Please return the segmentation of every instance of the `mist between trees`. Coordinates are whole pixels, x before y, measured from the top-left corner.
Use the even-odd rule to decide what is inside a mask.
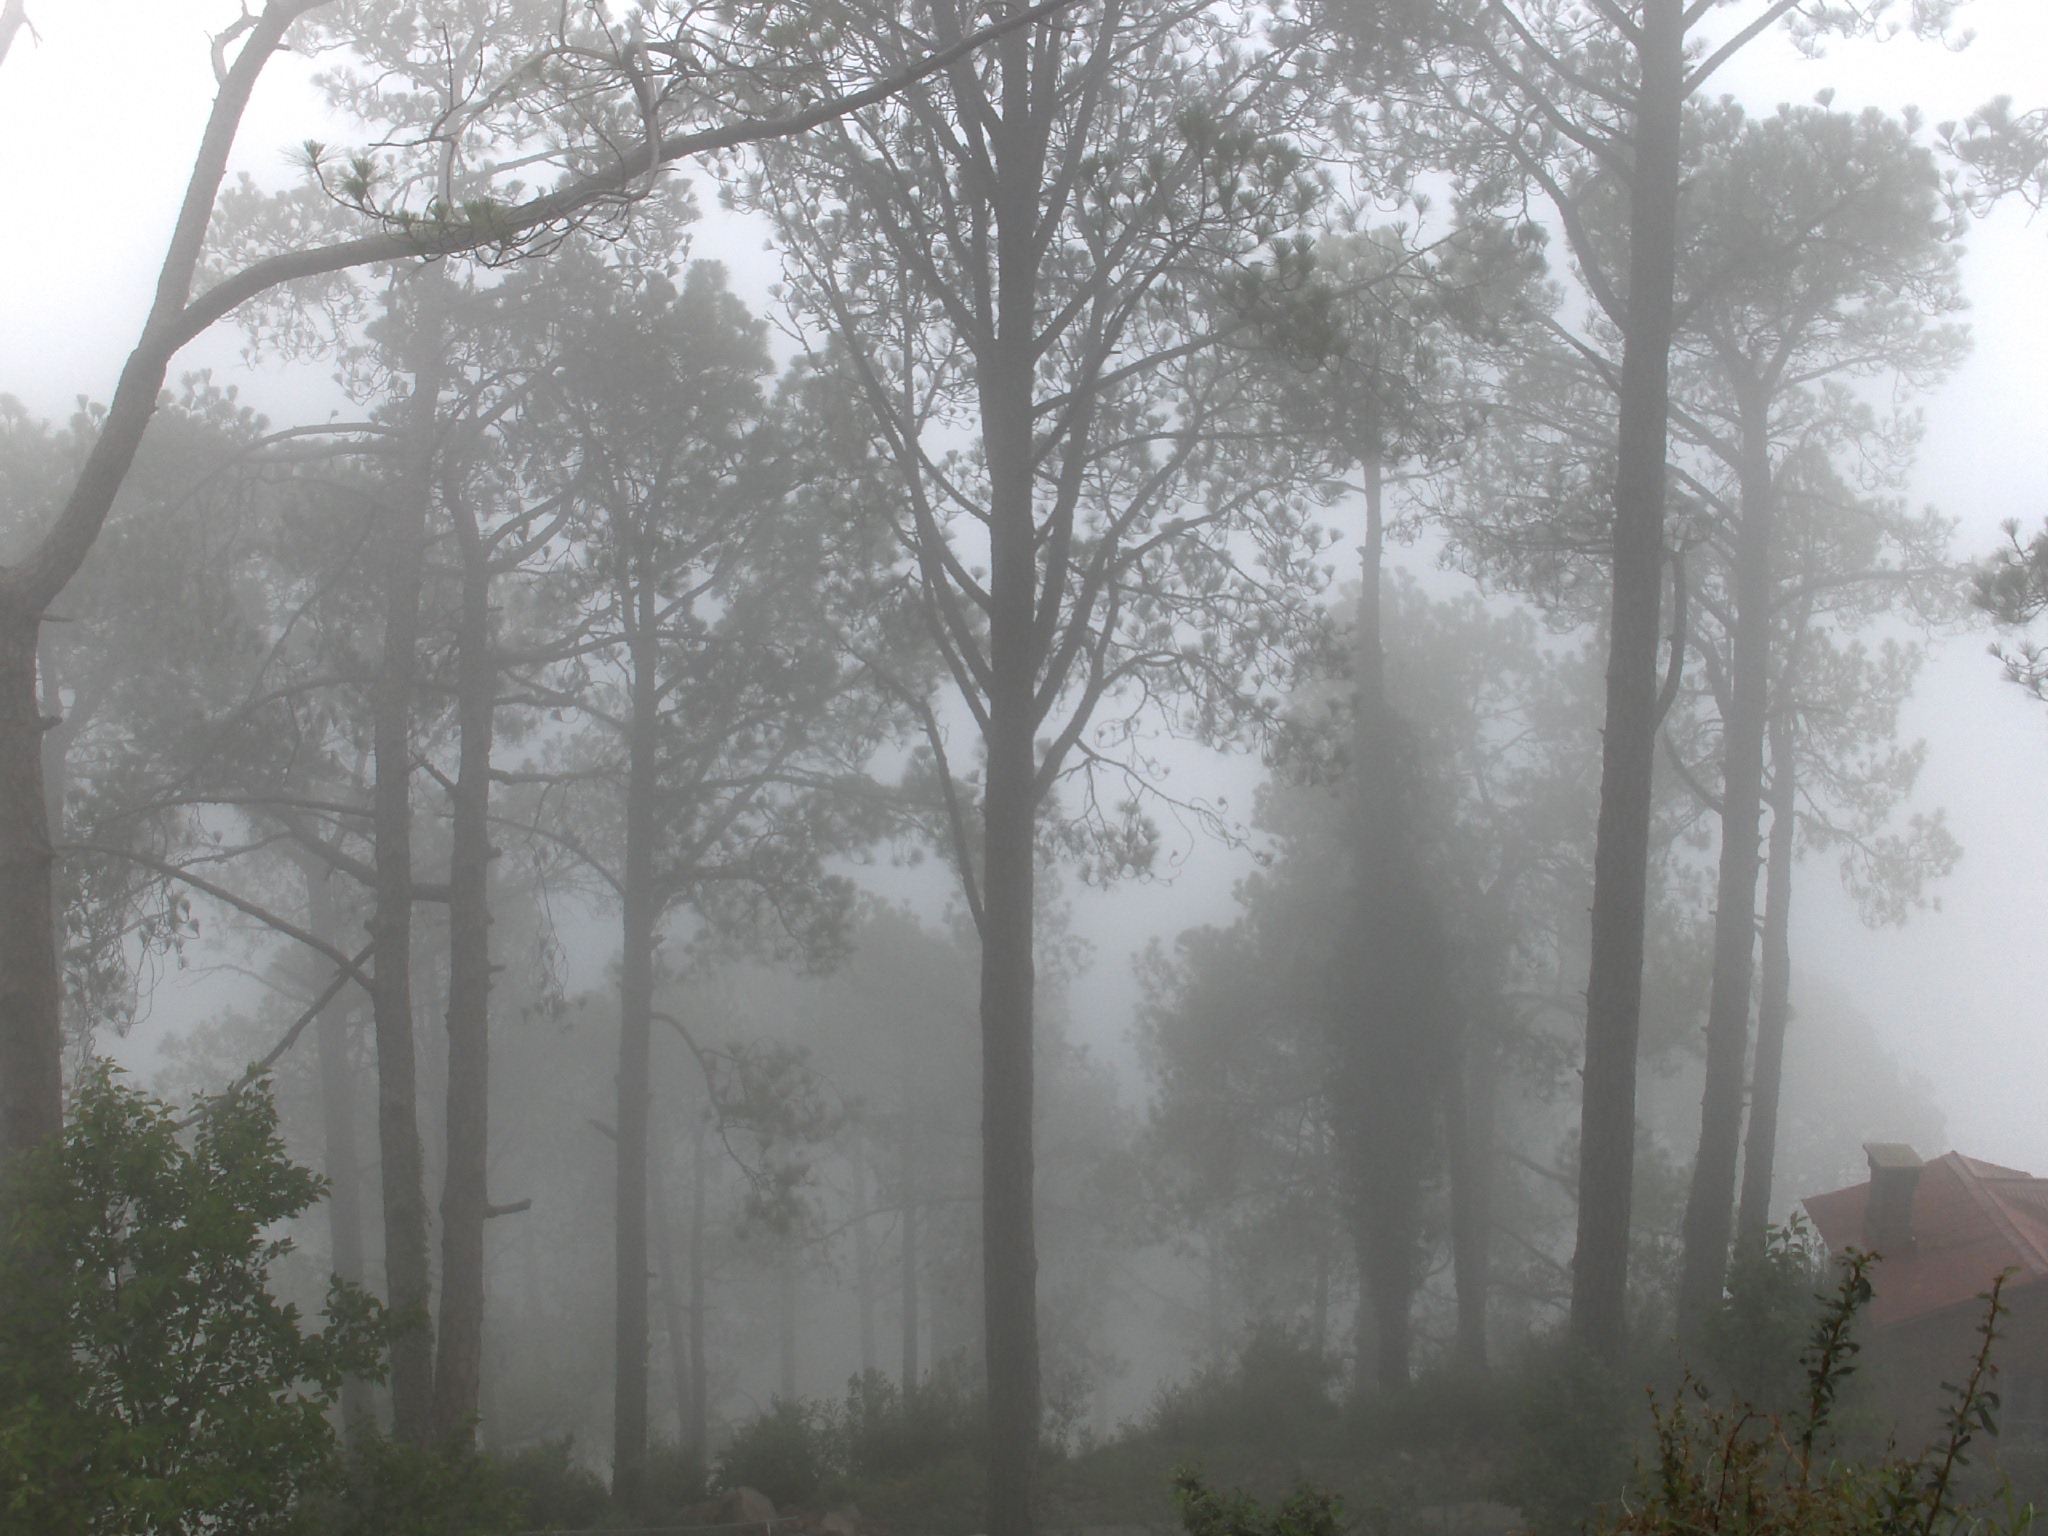
[[[1908,502],[1923,411],[1967,353],[1962,255],[1972,216],[2043,189],[2045,119],[1997,99],[1963,123],[1722,95],[1744,49],[1957,40],[1955,7],[1926,0],[1365,0],[571,6],[537,0],[273,0],[214,39],[218,87],[147,320],[111,397],[55,425],[0,397],[0,1102],[10,1279],[34,1317],[93,1315],[63,1276],[135,1279],[241,1140],[257,1223],[197,1225],[236,1256],[166,1329],[296,1328],[337,1282],[327,1332],[247,1361],[297,1407],[262,1530],[468,1499],[467,1528],[731,1516],[742,1486],[812,1513],[859,1500],[885,1529],[1025,1532],[1156,1517],[1176,1458],[1199,1451],[1258,1480],[1307,1457],[1383,1514],[1502,1499],[1553,1525],[1621,1493],[1635,1422],[1614,1396],[1687,1360],[1752,1391],[1745,1284],[1800,1288],[1804,1252],[1770,1227],[1798,1196],[1854,1181],[1862,1139],[1938,1137],[1930,1097],[1793,953],[1793,892],[1835,878],[1872,925],[1908,922],[1961,856],[1898,728],[1928,637],[1985,617],[2007,627],[2010,675],[2039,695],[2043,539],[1958,551],[1943,513]],[[0,1477],[14,1508],[124,1530],[143,1486],[190,1488],[149,1529],[214,1529],[209,1478],[172,1471],[191,1392],[106,1375],[61,1434],[39,1419],[92,1350],[56,1326],[9,1334]],[[1230,920],[1148,948],[1131,1083],[1081,1037],[1089,950],[1074,891],[1163,873],[1180,833],[1259,851]],[[277,54],[302,53],[341,144],[304,144],[289,175],[230,177],[240,119]],[[342,410],[292,423],[177,354],[210,327],[238,327],[252,358],[333,375]],[[209,1022],[163,1047],[148,1100],[96,1065],[174,967],[216,976]],[[739,215],[768,235],[773,303],[757,314],[692,234]],[[1248,817],[1181,787],[1199,753],[1254,753],[1265,775]],[[121,1245],[81,1261],[53,1190],[90,1187]],[[94,1453],[94,1406],[159,1438]],[[1419,583],[1389,552],[1421,540],[1442,570]],[[0,48],[14,72],[31,13],[7,6]]]

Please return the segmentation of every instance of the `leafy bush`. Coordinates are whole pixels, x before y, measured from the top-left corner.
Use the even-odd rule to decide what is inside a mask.
[[[1991,1356],[2003,1314],[2002,1278],[1993,1285],[1978,1332],[1982,1341],[1961,1384],[1952,1388],[1943,1438],[1911,1458],[1888,1446],[1873,1460],[1862,1464],[1837,1455],[1830,1430],[1836,1404],[1858,1348],[1851,1335],[1856,1315],[1871,1297],[1870,1255],[1850,1253],[1837,1291],[1826,1301],[1801,1360],[1806,1380],[1803,1402],[1787,1417],[1765,1413],[1740,1400],[1719,1403],[1703,1386],[1688,1380],[1670,1403],[1655,1408],[1655,1453],[1636,1500],[1602,1521],[1602,1536],[1677,1536],[1681,1533],[1739,1531],[1761,1536],[1941,1536],[1967,1530],[2025,1530],[2034,1512],[2024,1505],[1999,1520],[1988,1506],[1965,1497],[1959,1480],[1977,1438],[1994,1433],[1998,1404]]]
[[[1726,1298],[1700,1321],[1698,1351],[1704,1376],[1721,1392],[1766,1412],[1790,1413],[1807,1387],[1801,1363],[1802,1347],[1821,1315],[1827,1278],[1826,1264],[1805,1224],[1796,1217],[1790,1225],[1771,1229],[1762,1248],[1740,1250],[1730,1270]]]
[[[1288,1444],[1336,1420],[1337,1408],[1332,1392],[1340,1371],[1334,1360],[1308,1340],[1278,1325],[1261,1325],[1245,1341],[1234,1360],[1207,1367],[1185,1382],[1162,1389],[1148,1414],[1147,1428],[1159,1438],[1190,1445],[1231,1444],[1261,1446]]]
[[[852,1379],[837,1422],[839,1463],[849,1476],[864,1478],[896,1478],[955,1457],[979,1458],[985,1433],[986,1409],[984,1396],[970,1385],[963,1370],[954,1365],[936,1370],[906,1391],[880,1372],[868,1372]]]
[[[1196,1472],[1183,1469],[1173,1479],[1174,1500],[1187,1536],[1340,1536],[1345,1529],[1343,1502],[1328,1491],[1304,1485],[1268,1510],[1239,1490],[1213,1491]]]
[[[575,1460],[573,1437],[566,1436],[525,1446],[498,1464],[502,1486],[517,1493],[523,1501],[525,1524],[536,1529],[579,1529],[599,1524],[610,1510],[610,1491],[600,1475]]]
[[[721,1490],[749,1485],[781,1506],[841,1497],[850,1481],[869,1489],[916,1480],[941,1468],[974,1467],[982,1455],[986,1418],[985,1397],[962,1365],[943,1365],[907,1391],[877,1371],[852,1377],[843,1403],[775,1399],[768,1410],[740,1427],[717,1461],[715,1483]]]
[[[525,1497],[490,1460],[478,1453],[465,1436],[453,1436],[435,1450],[421,1450],[372,1434],[348,1454],[344,1485],[334,1494],[314,1502],[306,1528],[315,1536],[510,1536],[526,1528]]]
[[[6,1165],[0,1265],[0,1524],[49,1536],[86,1536],[144,1530],[164,1536],[229,1530],[249,1536],[291,1529],[300,1501],[339,1476],[338,1448],[327,1416],[346,1375],[376,1376],[388,1327],[383,1308],[366,1293],[338,1282],[330,1292],[322,1331],[305,1332],[296,1308],[272,1296],[267,1270],[292,1244],[269,1233],[319,1199],[324,1181],[286,1156],[272,1100],[259,1086],[211,1104],[186,1136],[170,1108],[120,1082],[103,1063],[81,1081],[63,1135]]]
[[[650,1444],[644,1477],[644,1500],[647,1513],[670,1517],[705,1501],[710,1493],[710,1473],[698,1449],[668,1441],[657,1441]]]
[[[1521,1387],[1515,1411],[1519,1432],[1505,1472],[1495,1492],[1522,1512],[1536,1533],[1562,1533],[1580,1530],[1593,1510],[1624,1495],[1630,1477],[1640,1398],[1624,1374],[1607,1368],[1567,1340],[1533,1352],[1519,1370]]]
[[[740,1427],[717,1459],[716,1482],[722,1490],[750,1486],[778,1505],[809,1503],[837,1468],[831,1416],[803,1400],[776,1397],[767,1411]]]

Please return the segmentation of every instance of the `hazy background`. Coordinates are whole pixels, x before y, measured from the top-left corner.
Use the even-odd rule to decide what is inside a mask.
[[[1915,805],[1945,807],[1965,857],[1930,909],[1899,930],[1868,931],[1833,881],[1815,870],[1801,884],[1793,921],[1796,964],[1865,1011],[1902,1063],[1930,1080],[1957,1150],[2045,1173],[2048,1169],[2048,712],[2005,682],[1978,626],[1934,645],[1902,730],[1931,744]],[[0,296],[0,384],[38,414],[61,419],[82,395],[104,400],[139,325],[212,87],[206,40],[238,8],[208,0],[42,0],[31,9],[41,45],[23,35],[0,78]],[[1931,400],[1915,494],[1958,520],[1957,555],[1987,553],[2006,518],[2037,522],[2048,504],[2048,224],[2011,205],[1971,231],[1965,267],[1974,355]],[[1932,122],[1959,116],[2002,89],[2035,106],[2048,87],[2048,4],[2041,0],[1977,0],[1963,12],[1978,38],[1957,54],[1907,40],[1845,48],[1816,64],[1766,40],[1729,72],[1729,87],[1756,108],[1834,88],[1839,107],[1918,105]],[[1094,943],[1094,965],[1073,992],[1078,1030],[1100,1056],[1129,1069],[1128,1029],[1137,995],[1129,957],[1151,937],[1231,916],[1230,886],[1250,864],[1244,851],[1186,832],[1170,835],[1171,880],[1076,894],[1075,929]],[[288,58],[267,77],[244,129],[237,165],[260,179],[284,179],[292,145],[332,134],[306,84],[311,66]],[[235,331],[224,326],[183,353],[173,373],[209,366],[277,420],[317,418],[333,393],[321,368],[244,367]],[[692,254],[725,258],[740,292],[760,307],[775,271],[754,230],[711,213],[699,228]],[[1248,809],[1259,766],[1188,751],[1176,767],[1176,788]],[[165,986],[129,1049],[146,1058],[162,1035],[212,1007],[196,984]],[[882,877],[934,907],[946,899],[945,877],[934,867],[927,878]],[[600,938],[577,965],[593,983],[610,956]],[[1395,560],[1428,564],[1412,549]]]

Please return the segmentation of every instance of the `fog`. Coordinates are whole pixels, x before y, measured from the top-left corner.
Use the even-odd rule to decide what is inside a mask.
[[[762,1518],[735,1490],[784,1476],[783,1512],[896,1533],[1164,1528],[1182,1460],[1271,1498],[1300,1475],[1385,1529],[1568,1529],[1623,1484],[1607,1460],[1568,1490],[1528,1473],[1565,1340],[1632,1391],[1678,1372],[1765,1395],[1741,1349],[1759,1091],[1780,1095],[1766,1212],[1810,1270],[1847,1250],[1799,1202],[1880,1176],[1870,1142],[1968,1158],[2048,1177],[2047,706],[2008,677],[1978,574],[2048,512],[2048,248],[2039,117],[2014,129],[2023,187],[1995,188],[1947,133],[1999,95],[2039,107],[2048,13],[2036,0],[1970,0],[1946,38],[1914,36],[1905,6],[1791,7],[1849,32],[1804,55],[1784,24],[1742,47],[1686,110],[1666,414],[1650,409],[1655,657],[1607,665],[1627,575],[1630,373],[1654,324],[1628,308],[1629,250],[1655,243],[1615,173],[1635,97],[1586,94],[1505,134],[1520,76],[1480,88],[1477,6],[1098,4],[1006,34],[1012,7],[851,5],[828,51],[686,7],[348,0],[289,34],[243,113],[195,292],[265,253],[391,232],[440,247],[261,293],[174,352],[159,411],[73,578],[24,588],[112,416],[99,416],[163,300],[152,296],[217,83],[210,42],[243,11],[211,0],[44,0],[0,61],[0,600],[43,648],[0,731],[0,812],[25,816],[21,762],[50,777],[57,871],[0,897],[57,927],[0,978],[50,1028],[0,1061],[10,1156],[75,1117],[97,1057],[202,1123],[262,1058],[290,1155],[332,1181],[267,1274],[311,1320],[334,1272],[433,1325],[383,1337],[384,1365],[320,1400],[335,1439],[476,1445],[528,1503],[451,1529],[721,1528]],[[949,116],[1011,41],[1101,17],[1161,33],[1049,114],[1042,155],[1075,157],[1025,323],[1047,329],[1021,368],[999,314],[1004,162]],[[533,230],[465,234],[605,165],[647,127],[764,120],[908,67],[938,11],[1002,35],[847,118],[674,161]],[[1824,180],[1849,143],[1884,175],[1789,216],[1769,189]],[[1791,371],[1742,392],[1742,346],[1805,326]],[[1696,11],[1691,69],[1766,6],[1731,0]],[[1585,46],[1611,8],[1513,4]],[[1771,832],[1798,761],[1797,862],[1773,869]],[[1774,982],[1789,989],[1781,1090],[1764,1061]],[[1647,46],[1639,29],[1584,56],[1606,81]],[[2009,1372],[2048,1385],[2023,1302]],[[1746,867],[1722,847],[1729,802],[1758,817]],[[458,76],[445,160],[419,114]],[[1623,736],[1642,746],[1640,800],[1613,789]],[[2048,1490],[2037,1458],[1991,1456],[2026,1495]],[[1573,1428],[1624,1462],[1650,1423],[1611,1433]],[[395,15],[442,17],[408,55]]]

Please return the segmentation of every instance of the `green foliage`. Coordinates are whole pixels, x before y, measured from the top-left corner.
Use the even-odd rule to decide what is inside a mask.
[[[526,1498],[515,1482],[474,1449],[464,1436],[452,1436],[435,1450],[423,1450],[371,1435],[348,1456],[343,1485],[316,1506],[306,1527],[310,1536],[509,1536],[527,1527]]]
[[[836,1468],[830,1415],[805,1400],[776,1397],[767,1411],[740,1427],[716,1460],[716,1482],[722,1488],[752,1487],[778,1505],[803,1504],[813,1499]]]
[[[1532,1531],[1548,1536],[1580,1529],[1591,1511],[1620,1498],[1627,1486],[1639,1399],[1626,1378],[1567,1342],[1540,1352],[1523,1366],[1518,1416],[1521,1432],[1497,1493],[1522,1511]]]
[[[1825,1263],[1804,1223],[1796,1217],[1790,1226],[1770,1229],[1763,1247],[1740,1250],[1730,1268],[1725,1298],[1700,1321],[1698,1348],[1704,1376],[1726,1395],[1768,1412],[1789,1412],[1808,1384],[1801,1362],[1802,1348],[1820,1317]]]
[[[272,1232],[321,1197],[323,1180],[288,1159],[269,1094],[259,1087],[210,1104],[187,1135],[169,1108],[121,1082],[103,1062],[80,1083],[64,1134],[6,1168],[0,1273],[0,1507],[8,1528],[57,1536],[233,1530],[243,1536],[299,1529],[302,1498],[331,1479],[337,1460],[328,1414],[346,1375],[377,1375],[388,1322],[374,1298],[337,1280],[330,1292],[323,1330],[307,1333],[296,1310],[270,1293],[268,1268],[292,1246]]]
[[[1262,1446],[1293,1445],[1336,1422],[1338,1411],[1332,1394],[1339,1372],[1335,1361],[1311,1341],[1285,1328],[1268,1324],[1253,1330],[1233,1359],[1207,1367],[1185,1382],[1161,1390],[1150,1410],[1147,1426],[1156,1437],[1194,1447],[1227,1444]]]
[[[1328,1491],[1303,1485],[1268,1510],[1242,1491],[1210,1489],[1198,1472],[1181,1469],[1173,1478],[1174,1500],[1187,1536],[1337,1536],[1345,1529],[1343,1502]]]
[[[959,1366],[940,1366],[907,1391],[877,1371],[851,1378],[843,1403],[775,1398],[769,1409],[741,1427],[717,1459],[714,1481],[718,1488],[753,1487],[780,1506],[835,1502],[852,1491],[864,1509],[887,1488],[908,1494],[957,1483],[964,1468],[971,1495],[966,1507],[977,1510],[986,1420],[985,1397]]]
[[[1989,1507],[1964,1496],[1959,1481],[1974,1441],[1996,1433],[1997,1394],[1991,1356],[2001,1318],[2003,1277],[1993,1284],[1978,1331],[1981,1341],[1961,1385],[1952,1386],[1944,1436],[1910,1458],[1888,1445],[1871,1461],[1859,1462],[1836,1454],[1831,1423],[1842,1385],[1854,1370],[1853,1322],[1870,1299],[1869,1254],[1850,1253],[1836,1291],[1825,1302],[1802,1359],[1806,1375],[1805,1400],[1788,1418],[1762,1411],[1739,1399],[1719,1401],[1689,1378],[1669,1403],[1655,1407],[1655,1454],[1641,1475],[1640,1496],[1600,1521],[1602,1536],[1674,1536],[1681,1532],[1746,1532],[1767,1536],[1926,1536],[1963,1530],[2025,1531],[2034,1515],[2027,1505],[1997,1517]]]
[[[2029,625],[2048,610],[2048,521],[2030,536],[2023,533],[2020,523],[2010,520],[2003,525],[2005,544],[1975,572],[1975,602],[1999,625],[2016,629]],[[1995,645],[1992,652],[2004,662],[2009,678],[2040,698],[2048,699],[2048,654],[2035,639],[2022,634],[2009,650]]]
[[[974,1458],[981,1452],[987,1408],[981,1394],[971,1389],[960,1369],[942,1366],[906,1391],[880,1372],[866,1372],[852,1380],[838,1422],[838,1454],[848,1476],[864,1479],[900,1477],[954,1458]]]
[[[647,1512],[667,1517],[704,1502],[710,1493],[710,1472],[697,1448],[668,1441],[657,1441],[650,1444],[643,1482],[644,1505]]]
[[[611,1500],[607,1484],[595,1472],[575,1460],[573,1436],[566,1436],[529,1445],[499,1463],[499,1476],[504,1486],[522,1496],[525,1523],[532,1528],[584,1528],[600,1523],[609,1511]]]

